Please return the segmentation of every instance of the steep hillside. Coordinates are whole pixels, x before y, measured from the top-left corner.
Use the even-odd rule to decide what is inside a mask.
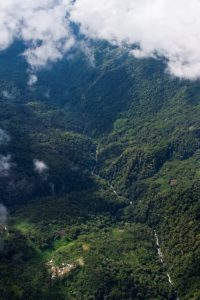
[[[10,135],[9,143],[0,145],[2,157],[8,157],[10,166],[8,175],[1,173],[0,184],[1,202],[9,208],[8,228],[10,235],[3,231],[4,245],[0,260],[1,275],[0,288],[3,299],[134,299],[148,300],[173,299],[194,300],[200,299],[199,207],[200,203],[199,179],[200,173],[199,155],[200,141],[200,84],[174,79],[164,72],[165,62],[151,59],[137,60],[115,47],[109,46],[105,43],[94,43],[91,48],[95,63],[79,50],[74,50],[68,58],[50,69],[39,73],[37,85],[27,88],[25,73],[27,68],[22,59],[15,61],[11,59],[13,53],[18,53],[20,45],[16,45],[7,52],[0,55],[1,74],[0,79],[0,127]],[[36,162],[43,163],[42,172],[36,168]]]

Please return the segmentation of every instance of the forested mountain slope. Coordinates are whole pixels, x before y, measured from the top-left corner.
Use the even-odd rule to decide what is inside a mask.
[[[10,141],[0,146],[3,157],[10,155],[10,165],[9,174],[2,174],[0,180],[1,202],[8,207],[8,233],[2,232],[4,239],[0,260],[1,275],[0,290],[3,299],[159,299],[177,299],[176,290],[180,300],[200,299],[200,232],[199,228],[200,190],[199,182],[200,176],[200,86],[198,82],[189,82],[172,78],[165,71],[165,62],[151,59],[138,60],[118,48],[99,42],[91,45],[91,54],[95,59],[91,61],[82,51],[76,50],[65,60],[38,74],[38,81],[32,88],[26,85],[26,66],[23,59],[12,60],[13,53],[17,54],[21,45],[17,44],[8,51],[0,55],[0,127],[10,135]],[[44,172],[37,172],[33,165],[36,160],[44,162],[47,167]],[[164,256],[162,264],[159,257],[155,236],[155,230],[159,237],[161,250]],[[170,283],[167,274],[171,276]]]

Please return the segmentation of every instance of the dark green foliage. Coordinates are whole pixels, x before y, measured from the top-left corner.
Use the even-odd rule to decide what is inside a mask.
[[[200,185],[200,122],[199,83],[191,83],[177,80],[168,76],[164,71],[164,62],[151,59],[137,60],[115,47],[102,42],[91,45],[96,59],[95,66],[91,66],[83,54],[77,50],[71,53],[71,58],[61,62],[47,71],[41,71],[38,75],[39,80],[34,88],[28,88],[26,82],[26,66],[22,57],[15,59],[21,45],[17,44],[11,49],[0,56],[0,127],[7,131],[11,137],[10,143],[1,146],[0,153],[4,155],[10,154],[13,162],[9,175],[0,179],[0,194],[1,202],[8,206],[10,235],[5,237],[4,249],[0,257],[0,300],[31,299],[48,300],[89,299],[130,300],[146,300],[176,299],[175,289],[182,300],[200,300],[200,223]],[[61,268],[63,262],[73,266],[72,270],[59,279],[52,281],[48,263],[53,258],[56,267]],[[34,159],[43,160],[48,166],[48,171],[42,175],[35,172],[33,163]],[[158,231],[165,264],[160,262],[155,241],[154,230]],[[171,275],[174,287],[168,283],[167,272]],[[14,96],[6,99],[4,93],[6,89]]]

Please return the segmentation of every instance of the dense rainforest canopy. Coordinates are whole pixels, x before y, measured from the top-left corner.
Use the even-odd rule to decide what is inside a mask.
[[[200,83],[173,78],[165,72],[165,64],[164,60],[146,59],[136,59],[117,47],[109,45],[105,42],[96,42],[90,45],[95,58],[95,65],[91,63],[81,50],[73,50],[70,57],[46,70],[39,71],[37,83],[31,87],[27,86],[26,70],[27,66],[22,57],[18,56],[23,45],[17,43],[5,52],[0,53],[0,127],[9,138],[0,143],[0,191],[1,201],[8,210],[7,230],[1,228],[0,279],[0,300],[36,299],[41,300],[60,299],[159,300],[163,299],[200,300],[200,117]]]

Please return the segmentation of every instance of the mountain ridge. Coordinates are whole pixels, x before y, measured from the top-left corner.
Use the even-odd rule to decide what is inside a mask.
[[[92,50],[96,59],[96,66],[90,66],[83,53],[77,50],[72,54],[72,58],[59,63],[47,71],[41,71],[38,75],[38,81],[33,88],[25,88],[24,67],[17,69],[5,83],[1,74],[0,99],[1,108],[0,117],[0,127],[10,134],[11,140],[7,145],[1,146],[1,153],[11,155],[13,163],[8,177],[1,177],[0,188],[1,201],[7,206],[10,213],[8,224],[10,235],[5,238],[5,250],[0,256],[2,277],[0,281],[0,290],[5,300],[12,299],[79,299],[132,299],[148,300],[176,299],[175,289],[182,300],[199,299],[199,224],[199,174],[200,124],[199,83],[184,81],[172,78],[164,72],[164,62],[151,59],[138,60],[115,47],[102,43],[94,43]],[[55,268],[61,269],[62,263],[76,266],[69,274],[52,282],[51,273],[45,264],[54,259],[56,264]],[[43,161],[48,165],[48,172],[42,176],[34,171],[34,158]],[[160,262],[154,231],[155,229],[160,239],[159,245],[165,258],[165,266]],[[2,63],[9,74],[13,66],[4,52]],[[5,100],[5,87],[13,97]],[[167,272],[171,277],[175,288],[168,283]],[[10,290],[4,288],[7,280]],[[23,286],[24,279],[28,283]],[[76,263],[82,261],[82,266]]]

